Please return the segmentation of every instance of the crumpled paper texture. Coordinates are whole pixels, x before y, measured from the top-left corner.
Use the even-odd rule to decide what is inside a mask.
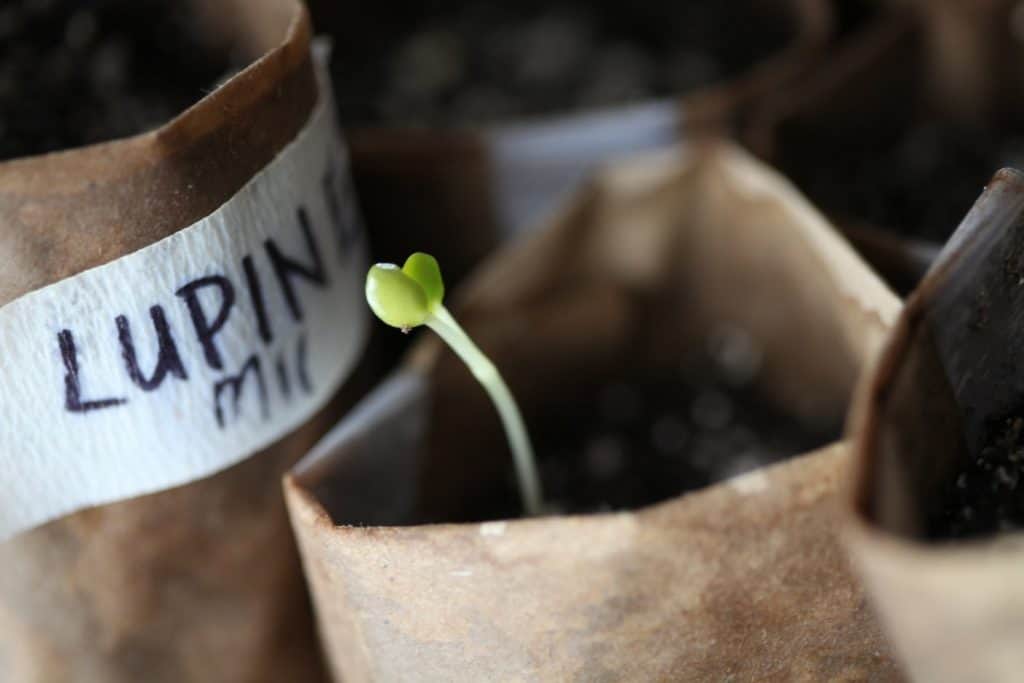
[[[303,427],[239,465],[204,480],[156,494],[91,509],[48,524],[0,545],[0,680],[19,683],[66,681],[248,681],[317,680],[322,671],[313,636],[308,604],[279,489],[279,476],[312,444],[338,414],[337,403],[321,411]],[[0,276],[0,303],[131,252],[189,225],[217,208],[291,140],[307,119],[318,96],[310,56],[310,25],[304,7],[290,0],[263,0],[251,3],[203,4],[198,9],[227,44],[255,62],[167,125],[138,137],[61,153],[0,163],[0,251],[5,265]]]
[[[509,456],[493,409],[462,365],[431,336],[416,344],[404,368],[367,398],[299,464],[285,481],[286,498],[315,601],[323,643],[337,681],[490,680],[899,680],[899,673],[838,546],[838,490],[848,460],[842,443],[637,512],[463,523],[475,491],[501,474]],[[725,323],[746,329],[765,350],[759,386],[772,401],[797,415],[841,420],[858,373],[871,361],[900,304],[791,185],[734,147],[723,143],[677,148],[610,167],[590,182],[539,231],[499,252],[455,296],[457,316],[506,377],[527,418],[592,389],[594,381],[637,364],[655,367],[700,348],[708,332]]]

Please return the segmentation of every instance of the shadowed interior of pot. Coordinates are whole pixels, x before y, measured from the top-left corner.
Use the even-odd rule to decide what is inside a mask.
[[[867,450],[858,502],[863,513],[882,529],[905,536],[941,540],[983,536],[1024,526],[1024,500],[1020,497],[1024,464],[1024,319],[1019,312],[1024,309],[1024,175],[1006,169],[996,175],[908,306],[873,391],[861,447]]]
[[[84,3],[77,0],[7,0],[0,9],[0,160],[46,153],[134,135],[164,124],[211,92],[219,83],[281,42],[296,8],[286,0],[260,0],[244,4],[245,11],[231,11],[232,3],[241,9],[241,1],[211,3],[200,0],[93,0]]]
[[[503,373],[522,407],[555,509],[581,513],[634,507],[667,499],[748,469],[822,446],[836,437],[860,363],[851,320],[813,235],[825,225],[793,225],[808,220],[785,192],[777,195],[761,186],[763,170],[733,153],[720,151],[664,167],[654,161],[605,179],[559,216],[555,226],[493,260],[469,285],[455,314]],[[430,337],[420,343],[414,364],[427,369],[421,395],[409,389],[424,381],[405,378],[405,392],[394,391],[356,419],[344,437],[297,471],[299,482],[315,492],[337,523],[377,524],[484,519],[519,515],[510,455],[493,407],[461,362]],[[413,496],[416,506],[379,499],[382,487],[369,480],[381,475],[396,492],[383,497]],[[644,492],[624,494],[640,480],[653,480]],[[381,518],[380,509],[401,510],[402,518]],[[638,418],[640,427],[621,424]]]

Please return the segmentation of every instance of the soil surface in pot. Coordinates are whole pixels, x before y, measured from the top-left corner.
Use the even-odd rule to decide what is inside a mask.
[[[1024,167],[1024,130],[998,130],[933,120],[920,123],[902,131],[871,131],[870,135],[850,135],[850,131],[834,130],[834,139],[807,145],[807,150],[779,163],[814,203],[841,222],[874,224],[908,238],[944,243],[966,215],[994,173],[1004,166]]]
[[[4,0],[0,7],[0,160],[61,150],[136,134],[166,122],[203,97],[231,70],[232,60],[203,43],[182,2],[163,0]]]
[[[328,27],[335,39],[333,72],[342,120],[347,126],[386,123],[435,125],[477,123],[552,112],[564,112],[672,95],[732,77],[783,48],[795,33],[795,23],[780,2],[691,0],[680,4],[642,0],[630,3],[544,2],[530,0],[514,3],[427,3],[397,10],[386,3],[357,3],[338,8],[325,0],[312,3],[317,26]]]
[[[940,498],[940,504],[928,521],[927,531],[930,538],[937,540],[977,537],[1024,528],[1024,432],[1024,417],[1015,415],[991,421],[985,433],[984,444],[977,455],[968,458]]]
[[[699,370],[647,372],[607,382],[591,397],[548,413],[531,425],[546,500],[552,513],[589,513],[633,509],[672,498],[831,443],[839,437],[841,424],[816,424],[787,414],[760,396],[753,385],[736,381],[736,376],[709,362],[701,364]],[[521,515],[518,493],[510,470],[502,495],[488,499],[494,505],[483,512],[484,518],[507,518]]]

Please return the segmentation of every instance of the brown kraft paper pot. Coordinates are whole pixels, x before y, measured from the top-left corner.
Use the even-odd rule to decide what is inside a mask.
[[[846,158],[863,156],[863,149],[885,132],[910,127],[916,107],[922,102],[924,75],[926,71],[925,32],[918,16],[904,7],[890,11],[880,10],[866,25],[836,45],[828,60],[802,80],[800,89],[769,98],[741,133],[741,138],[754,152],[796,179],[815,200],[815,184],[831,182],[832,174],[825,171]],[[892,232],[893,226],[876,224],[838,208],[823,206],[858,251],[898,292],[909,292],[924,274],[939,249],[933,242],[902,238]],[[801,176],[800,169],[807,169],[808,178]]]
[[[838,546],[835,502],[847,455],[841,443],[636,511],[481,522],[472,514],[510,458],[492,408],[463,365],[429,336],[415,346],[406,365],[355,409],[285,479],[286,497],[316,607],[322,640],[337,681],[482,680],[897,680],[898,674]],[[700,350],[708,333],[723,324],[744,327],[765,350],[758,385],[774,404],[792,413],[829,421],[841,420],[855,379],[898,312],[899,302],[788,184],[736,148],[722,142],[705,148],[676,149],[609,167],[577,194],[544,229],[496,254],[462,290],[456,315],[503,372],[531,424],[542,414],[593,391],[595,382],[633,363],[658,368]]]
[[[355,182],[371,234],[382,236],[373,244],[375,253],[405,253],[419,248],[435,254],[447,265],[450,280],[457,280],[485,254],[508,236],[534,224],[564,198],[601,162],[670,144],[697,132],[728,130],[753,113],[762,98],[791,84],[823,51],[830,35],[832,19],[830,5],[819,0],[772,0],[767,3],[751,2],[751,14],[777,12],[790,18],[790,41],[772,57],[753,65],[738,77],[669,98],[574,114],[555,115],[475,128],[364,127],[348,130]]]
[[[930,68],[925,86],[946,115],[965,120],[1011,121],[1019,114],[1024,93],[1024,74],[1019,65],[1024,52],[1019,39],[1018,5],[1011,0],[985,0],[967,3],[956,0],[893,0],[897,4],[907,5],[920,17],[925,30],[925,48]]]
[[[905,307],[877,366],[859,389],[851,420],[856,479],[847,507],[849,547],[889,636],[916,681],[1018,681],[1024,661],[1024,581],[1024,546],[1018,523],[1003,531],[997,519],[969,533],[955,532],[954,522],[965,530],[986,520],[992,499],[1012,499],[1015,483],[1010,468],[1006,482],[995,462],[982,480],[984,488],[966,511],[959,499],[979,484],[977,465],[986,462],[993,424],[998,427],[1018,408],[1021,380],[1018,363],[1020,343],[1020,256],[1024,248],[1019,227],[1024,205],[1024,180],[1018,171],[999,171]]]
[[[321,435],[338,410],[329,406],[298,430],[226,471],[184,486],[71,514],[0,544],[0,680],[21,683],[35,681],[247,681],[317,680],[322,675],[304,588],[279,489],[280,474]],[[0,247],[6,264],[0,276],[0,302],[7,303],[28,292],[139,250],[202,218],[221,205],[293,139],[309,117],[318,95],[310,53],[310,22],[302,4],[286,0],[227,5],[202,4],[195,9],[224,44],[253,63],[175,119],[153,132],[96,146],[0,163]]]
[[[1003,0],[964,2],[957,0],[898,0],[878,4],[877,16],[838,45],[827,61],[803,80],[800,90],[783,93],[767,102],[743,133],[744,142],[792,178],[835,221],[856,247],[900,294],[913,290],[990,175],[1000,165],[1020,164],[1018,147],[1020,113],[1024,108],[1024,78],[1020,69],[1020,42],[1015,36],[1014,3]]]

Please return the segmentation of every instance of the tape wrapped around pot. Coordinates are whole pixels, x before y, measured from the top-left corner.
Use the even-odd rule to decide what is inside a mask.
[[[815,450],[832,432],[818,432],[808,454],[680,497],[680,478],[662,502],[635,510],[511,520],[517,508],[499,507],[511,461],[492,407],[459,361],[430,336],[416,343],[405,366],[356,407],[285,479],[286,496],[329,659],[337,680],[765,680],[889,680],[898,676],[858,587],[847,571],[837,537],[836,494],[847,457],[840,443]],[[796,415],[822,426],[842,419],[853,384],[898,312],[899,303],[814,210],[779,177],[730,145],[674,149],[611,166],[590,183],[543,229],[499,252],[464,286],[456,315],[505,375],[537,440],[542,471],[560,461],[547,446],[575,427],[561,417],[603,393],[613,378],[650,371],[678,382],[669,409],[687,411],[679,367],[698,373],[708,340],[726,330],[757,350],[749,387],[776,410],[769,431]],[[743,454],[737,449],[711,458],[719,478],[728,476]]]
[[[165,125],[151,132],[89,147],[0,163],[0,248],[5,266],[0,276],[0,383],[6,388],[0,403],[0,679],[7,681],[202,681],[315,680],[322,675],[302,576],[279,490],[281,473],[313,444],[340,412],[338,391],[362,351],[368,323],[361,301],[366,256],[328,83],[314,65],[307,11],[291,0],[239,4],[230,23],[208,3],[196,8],[219,45],[253,62]]]
[[[456,280],[503,239],[532,225],[567,196],[603,161],[667,145],[697,131],[727,130],[749,116],[766,94],[786,88],[822,54],[831,32],[832,9],[822,0],[769,0],[717,6],[732,19],[724,25],[722,39],[740,53],[751,52],[753,40],[761,36],[772,45],[770,55],[747,63],[729,78],[668,97],[617,106],[512,119],[502,124],[403,127],[397,124],[353,127],[343,119],[351,145],[354,177],[374,241],[375,253],[405,253],[418,248],[437,254],[448,266],[450,280]],[[364,41],[362,24],[330,2],[312,4],[341,43]],[[636,24],[656,6],[637,9]],[[393,28],[402,21],[378,18],[381,25]],[[500,83],[502,90],[517,77],[509,73]],[[664,31],[661,25],[647,28],[647,35]],[[467,73],[485,71],[484,66],[472,64]],[[594,49],[613,52],[617,45],[604,45]],[[371,32],[381,28],[365,18]],[[531,49],[516,41],[514,49]],[[683,16],[689,8],[672,9]],[[355,80],[353,90],[365,87]],[[417,28],[430,28],[425,20]],[[344,75],[346,62],[338,62]],[[359,99],[354,91],[348,99]]]
[[[1016,681],[1024,661],[1024,603],[1022,521],[1019,487],[1021,470],[1019,433],[1021,426],[1020,321],[1024,244],[1019,227],[1024,210],[1024,178],[1018,170],[998,172],[907,304],[877,366],[859,389],[851,420],[857,474],[849,526],[849,546],[893,643],[916,681]]]

